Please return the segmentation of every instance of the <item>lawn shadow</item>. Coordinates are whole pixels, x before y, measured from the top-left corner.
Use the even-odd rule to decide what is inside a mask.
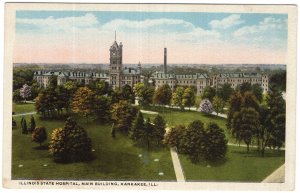
[[[241,155],[239,156],[246,157],[259,157],[263,158],[270,157],[270,158],[273,157],[282,157],[285,153],[285,151],[271,150],[266,151],[264,155],[264,157],[262,155],[260,151],[256,150],[250,150],[250,152],[244,151],[233,150],[232,152],[231,150],[231,153]]]
[[[38,150],[48,150],[48,145],[43,145],[39,146],[33,147],[33,149]]]
[[[113,180],[118,179],[124,179],[128,180],[130,176],[137,176],[137,178],[140,174],[139,168],[141,168],[142,167],[138,166],[143,164],[141,160],[140,161],[138,155],[135,155],[131,153],[117,151],[113,151],[106,149],[102,149],[96,154],[95,155],[95,160],[90,163],[95,167],[93,167],[96,171],[106,174],[106,176],[111,176],[108,178],[103,178],[105,179],[109,179]],[[129,179],[132,180],[136,180],[133,178]]]

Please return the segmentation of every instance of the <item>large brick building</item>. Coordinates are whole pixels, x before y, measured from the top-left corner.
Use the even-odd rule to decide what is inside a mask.
[[[57,76],[57,85],[62,85],[66,82],[70,80],[79,82],[79,83],[87,85],[91,81],[98,80],[102,80],[106,81],[114,88],[121,87],[127,84],[133,87],[134,85],[142,80],[141,72],[142,68],[140,63],[138,63],[137,68],[123,68],[122,56],[122,52],[123,46],[121,42],[118,44],[115,40],[109,50],[110,56],[109,73],[84,72],[80,71],[37,71],[33,74],[38,83],[40,87],[46,88],[49,84],[51,76]]]
[[[210,86],[215,88],[219,88],[226,83],[230,84],[233,89],[245,82],[252,84],[259,84],[262,88],[264,93],[268,92],[268,76],[264,74],[254,73],[222,73],[209,76],[205,73],[185,74],[176,74],[167,72],[167,50],[165,47],[164,52],[164,63],[163,72],[157,72],[153,74],[151,78],[156,88],[157,88],[167,83],[173,91],[177,86],[188,87],[188,86],[196,88],[197,91],[197,95],[201,95],[203,92],[205,87]]]

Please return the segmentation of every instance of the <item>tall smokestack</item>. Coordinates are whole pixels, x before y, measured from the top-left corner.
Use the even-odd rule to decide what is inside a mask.
[[[164,74],[167,74],[167,48],[164,48]]]

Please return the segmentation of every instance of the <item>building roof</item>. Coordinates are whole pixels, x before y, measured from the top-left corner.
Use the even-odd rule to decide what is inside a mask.
[[[221,73],[217,75],[215,75],[221,78],[261,78],[262,76],[262,74],[256,73]]]
[[[124,69],[123,69],[122,73],[126,75],[139,75],[140,73],[140,71],[138,69],[134,68],[126,68]]]
[[[94,77],[99,78],[107,78],[109,77],[107,73],[88,72],[74,71],[37,71],[33,73],[36,76],[40,75],[47,76],[52,76],[52,75],[60,77],[80,78],[90,78]]]
[[[195,80],[197,79],[208,78],[208,76],[209,75],[200,73],[192,74],[172,74],[174,73],[167,74],[159,72],[160,73],[157,73],[153,74],[153,78],[156,79],[181,79],[179,80],[188,79],[195,79]]]

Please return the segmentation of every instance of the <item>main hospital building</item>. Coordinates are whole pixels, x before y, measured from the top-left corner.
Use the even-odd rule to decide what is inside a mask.
[[[137,68],[123,68],[122,53],[123,46],[121,41],[119,45],[115,40],[113,44],[110,48],[110,58],[109,73],[105,73],[73,71],[36,71],[34,75],[40,87],[47,87],[51,76],[57,76],[57,85],[63,85],[66,81],[71,80],[79,82],[83,84],[87,84],[91,81],[96,80],[103,80],[108,82],[114,88],[121,87],[127,84],[133,87],[136,83],[146,81],[142,74],[142,68],[140,62],[137,66]],[[232,88],[236,88],[239,85],[245,82],[261,85],[263,92],[268,92],[268,76],[266,75],[255,73],[222,73],[209,76],[206,74],[199,73],[193,74],[179,74],[167,73],[167,49],[164,47],[164,68],[163,72],[157,72],[152,75],[148,81],[153,83],[157,88],[167,83],[173,91],[178,86],[192,86],[197,88],[197,95],[201,94],[206,86],[218,88],[225,83],[230,84]]]

